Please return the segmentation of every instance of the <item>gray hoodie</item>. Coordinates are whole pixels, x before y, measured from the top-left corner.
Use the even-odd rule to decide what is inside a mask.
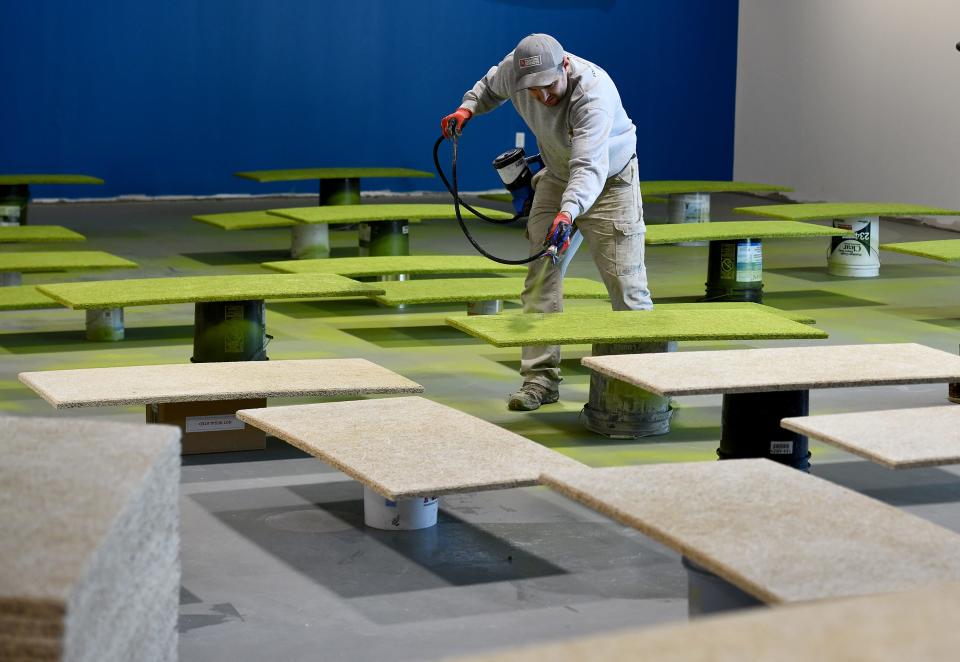
[[[513,93],[516,76],[512,51],[464,95],[461,106],[478,115],[491,111],[509,99],[535,135],[545,164],[550,174],[567,183],[560,210],[568,212],[573,220],[589,210],[600,194],[607,178],[620,172],[636,152],[636,129],[623,107],[616,87],[609,75],[597,65],[569,53],[569,88],[557,106],[548,107],[537,101],[525,90]]]

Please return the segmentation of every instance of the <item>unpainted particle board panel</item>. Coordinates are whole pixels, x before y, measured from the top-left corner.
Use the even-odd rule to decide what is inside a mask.
[[[458,303],[493,300],[519,299],[524,289],[525,278],[458,278],[456,279],[430,279],[384,282],[379,283],[386,293],[372,297],[378,302],[393,306],[407,304],[442,303]],[[563,298],[568,299],[607,299],[609,295],[603,282],[580,278],[565,278],[563,282]]]
[[[817,600],[898,591],[960,580],[960,535],[911,514],[793,468],[764,459],[745,459],[717,462],[686,463],[546,472],[540,480],[554,489],[665,544],[758,599],[773,604]]]
[[[576,344],[748,339],[820,339],[828,337],[826,332],[811,326],[795,322],[782,316],[757,310],[728,309],[724,310],[683,310],[654,308],[650,311],[573,311],[549,314],[509,314],[447,317],[446,323],[498,347],[522,346],[532,344]]]
[[[383,293],[382,289],[375,284],[365,284],[333,274],[266,274],[262,275],[236,275],[134,279],[54,284],[37,286],[40,291],[66,306],[76,309],[90,309],[195,302],[338,297],[343,296],[367,296]]]
[[[731,221],[716,223],[696,223],[648,225],[645,234],[645,243],[652,245],[691,241],[706,241],[744,239],[788,239],[842,236],[853,236],[853,232],[845,229],[825,227],[812,224],[787,221]]]
[[[613,355],[582,358],[581,363],[592,370],[665,396],[738,393],[898,384],[942,383],[960,380],[960,356],[914,343],[833,345],[671,353]]]
[[[838,447],[865,458],[895,469],[960,463],[960,405],[940,406],[786,418],[781,421],[781,426]]]
[[[838,218],[849,218],[873,216],[885,217],[898,216],[960,216],[960,210],[949,209],[905,203],[865,202],[840,203],[828,202],[826,203],[808,203],[773,205],[764,205],[735,208],[734,213],[747,214],[796,221],[818,220]]]
[[[269,214],[303,223],[346,223],[400,220],[447,219],[456,219],[454,204],[440,204],[436,203],[422,204],[399,203],[397,204],[375,204],[320,206],[297,208],[268,210]],[[501,220],[511,219],[513,215],[497,210],[481,207],[474,207],[481,213],[489,217]],[[474,214],[463,208],[460,215],[465,218],[475,218]]]
[[[158,365],[24,372],[19,374],[19,380],[57,409],[178,402],[229,400],[250,398],[297,397],[311,396],[322,397],[372,394],[421,393],[424,387],[396,373],[365,359],[308,359],[303,360],[250,361],[238,362]]]
[[[956,615],[960,610],[960,584],[951,584],[911,591],[746,611],[699,619],[694,622],[634,629],[559,641],[456,659],[460,662],[634,662],[645,660],[663,662],[848,662],[854,661],[887,662],[954,659],[960,647],[960,630],[956,626]]]
[[[486,421],[421,397],[412,396],[385,399],[277,407],[237,411],[238,418],[313,455],[390,499],[421,497],[534,485],[542,471],[584,466],[576,461]]]
[[[366,277],[396,274],[408,274],[412,275],[429,274],[506,273],[527,273],[527,267],[523,265],[504,265],[482,256],[446,255],[412,255],[408,256],[382,256],[289,260],[262,263],[261,267],[284,273],[331,273],[351,277]]]

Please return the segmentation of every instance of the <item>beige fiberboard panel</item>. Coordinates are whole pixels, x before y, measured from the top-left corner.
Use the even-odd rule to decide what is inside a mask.
[[[0,521],[4,522],[0,543],[0,659],[127,660],[171,660],[176,658],[176,630],[180,576],[178,507],[180,432],[177,428],[45,418],[0,417],[0,486]]]
[[[594,371],[666,396],[789,390],[898,384],[935,383],[960,381],[960,356],[914,343],[820,346],[648,354],[614,355],[583,358],[581,363]]]
[[[533,485],[544,470],[584,467],[579,463],[529,440],[481,419],[420,397],[401,397],[382,400],[289,406],[237,411],[238,418],[315,456],[390,499],[431,496]]]
[[[423,391],[422,386],[365,359],[313,359],[309,360],[291,360],[159,365],[29,372],[19,373],[19,379],[57,409],[119,405],[130,405],[175,402],[227,400],[247,398],[316,396],[320,397],[349,395],[419,393]]]
[[[638,661],[665,662],[846,662],[858,661],[893,662],[955,659],[960,648],[960,630],[956,626],[956,615],[960,609],[960,584],[951,584],[936,588],[766,609],[742,611],[727,615],[701,619],[696,622],[622,631],[461,658],[457,662],[632,662]]]
[[[836,446],[894,469],[960,463],[960,407],[954,404],[943,406],[785,418],[780,422],[783,427]]]
[[[540,480],[568,496],[638,530],[677,551],[751,595],[767,603],[785,603],[896,591],[960,580],[960,536],[954,532],[870,498],[792,468],[764,459],[744,459],[718,462],[687,463],[546,472]]]

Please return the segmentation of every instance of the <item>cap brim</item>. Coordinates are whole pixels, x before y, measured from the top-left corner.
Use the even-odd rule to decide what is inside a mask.
[[[526,74],[517,80],[514,87],[514,92],[516,92],[533,87],[538,87],[549,86],[559,79],[563,65],[559,65],[554,69]]]

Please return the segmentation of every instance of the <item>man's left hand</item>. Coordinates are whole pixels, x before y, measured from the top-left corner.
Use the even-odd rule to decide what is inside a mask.
[[[567,212],[561,211],[556,216],[547,234],[543,243],[545,247],[555,247],[557,256],[561,255],[566,251],[570,244],[570,239],[572,232],[572,220],[570,216]]]

